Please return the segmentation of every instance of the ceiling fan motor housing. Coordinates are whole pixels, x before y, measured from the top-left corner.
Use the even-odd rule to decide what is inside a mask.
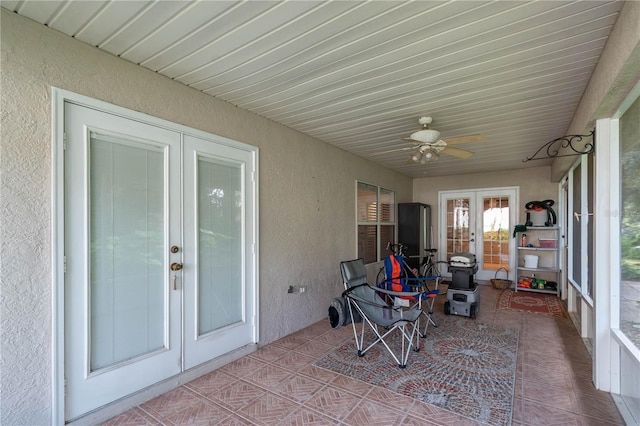
[[[440,135],[440,131],[429,129],[428,128],[416,132],[411,134],[410,138],[420,142],[427,143],[433,143],[437,141]]]

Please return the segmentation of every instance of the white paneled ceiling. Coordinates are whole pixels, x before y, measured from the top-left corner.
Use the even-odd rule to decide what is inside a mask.
[[[544,143],[565,134],[623,3],[606,1],[220,1],[0,1],[1,6],[120,57],[164,75],[207,94],[226,101],[409,176],[420,177],[503,170],[549,164],[549,160],[522,163]],[[483,134],[487,141],[455,145],[476,154],[467,160],[446,156],[426,164],[407,164],[410,144],[401,140],[420,128],[416,120],[425,115],[433,116],[432,128],[439,130],[443,139],[471,134]]]

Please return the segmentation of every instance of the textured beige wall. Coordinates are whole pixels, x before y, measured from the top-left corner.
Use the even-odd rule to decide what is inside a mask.
[[[434,234],[434,245],[438,246],[437,236],[439,227],[438,223],[439,219],[438,196],[438,191],[457,190],[482,189],[497,187],[519,187],[520,194],[519,219],[519,223],[524,223],[526,216],[524,205],[529,201],[551,199],[558,202],[558,184],[550,181],[550,167],[538,167],[490,173],[468,174],[452,176],[413,179],[413,197],[414,201],[431,205],[433,230]]]
[[[1,348],[0,423],[39,425],[52,423],[52,334],[51,183],[51,86],[57,87],[259,147],[260,151],[260,341],[266,343],[293,332],[325,317],[330,300],[341,292],[338,261],[356,257],[355,200],[355,183],[357,179],[396,190],[399,201],[411,201],[411,180],[340,150],[218,100],[82,43],[60,33],[1,9],[1,151],[0,212]],[[290,295],[286,291],[289,284],[307,285],[307,293]]]
[[[1,9],[0,137],[0,424],[51,424],[51,316],[51,109],[50,105],[51,85],[260,147],[260,284],[261,336],[265,343],[324,317],[329,300],[340,291],[338,261],[355,255],[355,179],[398,190],[398,202],[411,201],[410,180],[346,153],[193,90]],[[568,133],[579,133],[603,111],[609,111],[638,79],[640,2],[628,1],[625,6]],[[556,198],[558,187],[550,182],[566,171],[566,161],[557,161],[552,175],[544,169],[545,179],[531,181],[531,170],[415,180],[412,200],[437,205],[437,190],[521,185],[521,201]],[[286,295],[286,285],[302,280],[310,290],[303,295]]]

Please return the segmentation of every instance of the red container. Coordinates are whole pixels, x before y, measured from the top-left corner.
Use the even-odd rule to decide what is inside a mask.
[[[540,238],[539,241],[540,248],[557,248],[557,239],[546,239]]]

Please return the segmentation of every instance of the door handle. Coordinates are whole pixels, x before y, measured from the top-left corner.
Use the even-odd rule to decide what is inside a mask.
[[[183,267],[183,265],[179,263],[175,263],[175,262],[170,265],[170,269],[173,271],[178,271],[182,269]]]

